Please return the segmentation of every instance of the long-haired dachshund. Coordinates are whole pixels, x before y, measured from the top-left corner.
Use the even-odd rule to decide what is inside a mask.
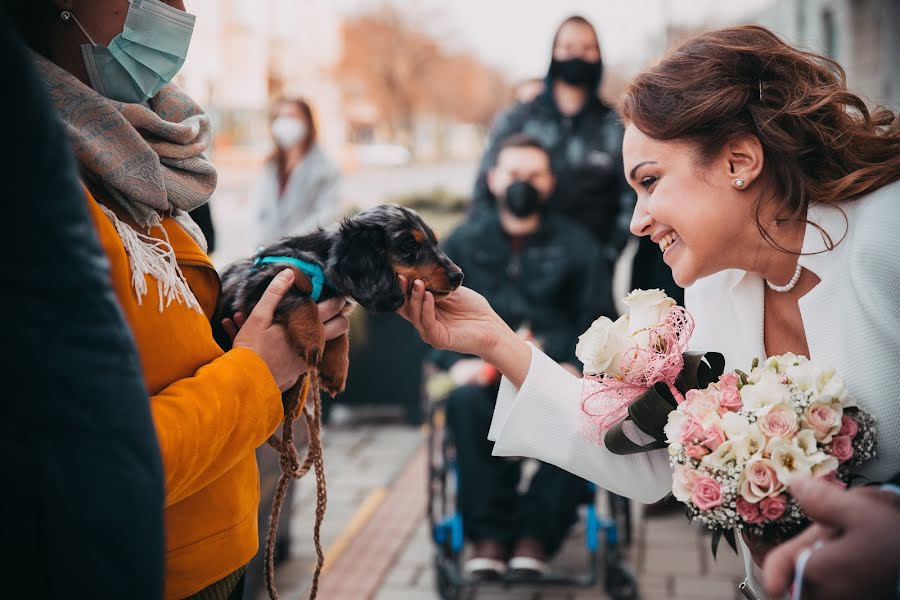
[[[294,348],[310,367],[309,374],[283,395],[286,417],[281,440],[274,434],[268,443],[282,453],[282,475],[275,495],[266,554],[266,582],[271,598],[278,598],[273,576],[272,553],[280,510],[289,479],[302,477],[312,465],[316,472],[318,493],[315,536],[318,562],[310,597],[315,596],[323,558],[318,536],[325,505],[324,476],[319,435],[321,415],[318,386],[334,397],[344,389],[347,374],[349,342],[346,334],[325,343],[323,326],[319,319],[316,302],[335,297],[350,297],[368,310],[379,312],[395,312],[405,301],[398,276],[403,275],[411,282],[419,278],[437,298],[450,294],[463,282],[463,272],[438,247],[434,233],[415,211],[395,205],[379,205],[347,218],[337,226],[301,236],[285,238],[259,250],[253,258],[241,260],[227,267],[221,274],[222,289],[213,323],[215,337],[224,350],[231,348],[231,339],[221,326],[221,321],[239,312],[248,315],[278,272],[286,268],[294,270],[294,287],[284,297],[275,312],[273,321],[286,327]],[[312,394],[314,414],[304,413],[310,432],[310,442],[306,458],[301,466],[292,442],[292,421],[301,409],[301,388]]]

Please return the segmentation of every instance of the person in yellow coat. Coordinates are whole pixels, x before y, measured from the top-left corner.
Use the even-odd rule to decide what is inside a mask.
[[[223,352],[213,339],[210,321],[219,289],[218,275],[206,255],[203,235],[186,213],[205,203],[215,188],[216,171],[204,154],[210,139],[209,119],[195,103],[170,82],[186,57],[194,22],[181,0],[10,0],[5,4],[21,35],[31,47],[38,72],[65,126],[86,187],[86,200],[110,266],[113,288],[134,336],[141,361],[164,468],[165,578],[165,598],[241,598],[244,568],[257,551],[258,472],[254,451],[274,432],[283,416],[281,393],[295,383],[307,367],[291,348],[284,328],[272,324],[272,311],[292,283],[291,273],[279,275],[237,333],[232,351]],[[343,300],[319,305],[328,338],[347,331]]]

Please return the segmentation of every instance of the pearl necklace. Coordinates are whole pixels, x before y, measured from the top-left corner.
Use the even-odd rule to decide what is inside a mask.
[[[788,283],[782,286],[775,285],[767,280],[766,281],[767,286],[772,290],[779,293],[785,293],[791,291],[795,287],[799,280],[802,269],[798,259],[798,263],[795,271],[792,277]]]

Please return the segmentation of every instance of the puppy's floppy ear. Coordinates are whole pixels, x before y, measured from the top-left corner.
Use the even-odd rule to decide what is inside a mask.
[[[386,235],[382,228],[369,226],[355,227],[350,221],[342,227],[333,254],[334,263],[329,276],[335,286],[351,296],[367,310],[378,312],[393,312],[401,307],[405,299],[399,285],[399,280],[389,259]]]

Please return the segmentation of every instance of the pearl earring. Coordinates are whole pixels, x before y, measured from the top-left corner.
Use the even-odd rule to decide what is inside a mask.
[[[740,178],[739,178],[734,181],[736,187],[740,188],[743,187],[744,183],[744,179]]]

